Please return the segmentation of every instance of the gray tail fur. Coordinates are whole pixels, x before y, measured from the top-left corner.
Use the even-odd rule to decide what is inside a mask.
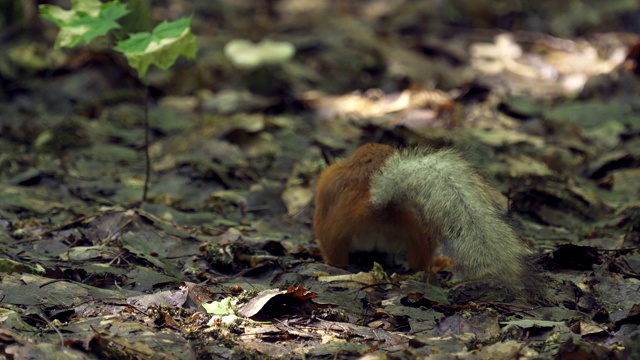
[[[371,203],[375,206],[383,206],[391,203],[415,211],[427,232],[438,240],[443,255],[453,258],[454,265],[465,277],[489,282],[506,287],[516,292],[530,292],[535,290],[537,280],[527,279],[536,276],[534,268],[528,258],[532,252],[503,217],[502,211],[490,194],[494,191],[472,166],[453,150],[440,150],[438,151],[399,151],[389,157],[382,168],[371,179]]]

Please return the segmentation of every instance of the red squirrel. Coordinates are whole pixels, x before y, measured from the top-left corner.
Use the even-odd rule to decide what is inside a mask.
[[[533,253],[503,218],[502,211],[492,196],[496,191],[458,153],[450,149],[399,150],[389,145],[370,143],[360,147],[346,160],[331,165],[322,172],[318,181],[313,229],[325,262],[332,265],[347,265],[350,251],[376,251],[394,254],[405,250],[410,269],[428,271],[432,270],[436,249],[452,260],[454,268],[460,271],[465,277],[494,283],[518,293],[537,293],[540,286],[534,267],[528,257]]]

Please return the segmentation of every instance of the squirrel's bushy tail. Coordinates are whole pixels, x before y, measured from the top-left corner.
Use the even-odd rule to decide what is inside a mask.
[[[476,279],[507,287],[511,291],[519,293],[534,293],[538,291],[538,275],[530,272],[535,271],[529,258],[532,252],[518,237],[515,231],[504,219],[502,211],[490,194],[494,191],[487,183],[459,154],[452,150],[422,151],[409,150],[397,152],[390,156],[380,170],[371,178],[371,203],[375,206],[381,206],[392,203],[416,212],[428,233],[438,241],[443,254],[452,258],[454,262],[454,266],[468,278]]]

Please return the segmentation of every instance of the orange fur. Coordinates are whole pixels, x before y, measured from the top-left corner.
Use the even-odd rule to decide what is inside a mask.
[[[413,270],[431,270],[433,254],[437,245],[432,235],[424,232],[415,213],[400,208],[391,204],[381,208],[371,206],[369,189],[371,176],[380,169],[388,157],[398,150],[390,146],[379,144],[366,144],[359,148],[345,161],[333,164],[323,171],[318,182],[314,220],[314,234],[326,262],[333,265],[347,265],[350,251],[369,250],[392,253],[400,251],[406,251],[408,263]]]

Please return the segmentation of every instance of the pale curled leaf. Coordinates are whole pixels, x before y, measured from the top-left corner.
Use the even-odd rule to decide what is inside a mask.
[[[251,42],[246,40],[237,39],[230,42],[225,46],[224,51],[225,55],[236,67],[244,69],[252,69],[267,64],[278,64],[287,62],[295,55],[295,48],[291,43],[285,42],[277,42],[269,40],[264,40],[257,44]]]

